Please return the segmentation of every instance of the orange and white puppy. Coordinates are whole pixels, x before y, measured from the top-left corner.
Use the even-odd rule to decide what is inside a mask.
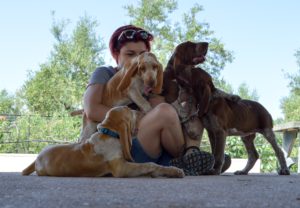
[[[114,75],[104,86],[102,97],[102,104],[109,107],[113,107],[135,103],[143,112],[147,113],[152,109],[150,103],[142,95],[149,95],[150,92],[154,94],[160,94],[162,90],[163,76],[163,71],[162,64],[159,62],[154,54],[150,52],[144,52],[131,60],[131,62],[126,64],[123,68]],[[96,131],[97,123],[93,122],[87,122],[86,116],[83,111],[83,120],[81,134],[79,140],[81,141],[85,139],[90,137],[90,135]],[[82,112],[82,111],[71,112],[71,115],[75,115]]]
[[[40,176],[60,176],[93,177],[111,174],[115,177],[127,177],[148,176],[155,177],[162,176],[183,178],[184,174],[182,170],[175,167],[166,167],[158,165],[154,163],[134,163],[130,153],[132,135],[136,128],[141,114],[137,111],[131,110],[125,106],[113,108],[108,112],[103,122],[98,125],[98,132],[94,133],[89,139],[82,143],[60,145],[56,145],[45,148],[38,156],[37,159],[22,172],[23,175],[28,175],[35,171]]]
[[[163,71],[162,64],[159,62],[154,54],[150,52],[145,52],[132,59],[129,63],[128,63],[111,78],[104,86],[102,97],[102,101],[104,105],[111,107],[126,105],[133,103],[137,104],[139,108],[146,112],[151,111],[151,106],[142,95],[149,95],[149,93],[160,94],[162,90],[163,78]],[[71,116],[82,114],[84,110],[78,110],[71,112]]]
[[[114,106],[127,105],[133,102],[138,105],[139,108],[146,113],[151,110],[150,104],[142,95],[149,95],[149,93],[160,94],[162,90],[163,74],[163,70],[162,66],[159,62],[154,54],[150,52],[144,52],[136,57],[128,64],[124,67],[118,72],[112,78],[105,86],[103,92],[103,104],[107,106]]]

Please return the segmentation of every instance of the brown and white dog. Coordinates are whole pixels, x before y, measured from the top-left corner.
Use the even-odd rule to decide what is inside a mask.
[[[113,106],[127,105],[134,102],[145,113],[150,111],[151,107],[149,103],[142,95],[149,95],[149,93],[160,94],[162,90],[163,76],[163,70],[162,66],[153,53],[149,52],[144,52],[136,57],[128,64],[113,76],[105,86],[103,92],[103,105],[114,107]]]
[[[96,177],[111,174],[115,177],[127,177],[148,176],[155,177],[162,176],[183,178],[184,174],[182,170],[175,167],[166,167],[151,163],[136,163],[132,162],[132,158],[130,152],[132,137],[136,129],[141,114],[137,111],[131,110],[125,106],[113,108],[108,112],[103,122],[98,125],[98,132],[94,133],[89,139],[82,143],[60,145],[56,145],[45,148],[38,156],[37,159],[22,172],[23,175],[28,175],[35,171],[38,176],[63,176],[86,177]]]
[[[216,93],[216,89],[213,85],[211,76],[201,68],[191,67],[181,67],[180,70],[176,70],[176,77],[179,84],[192,92],[196,99],[197,104],[200,106],[199,116],[203,125],[208,132],[212,150],[215,158],[215,163],[214,168],[209,174],[220,174],[224,160],[224,153],[226,136],[235,135],[241,136],[243,142],[246,148],[248,155],[248,161],[246,166],[243,170],[235,172],[235,174],[242,175],[247,174],[252,168],[259,157],[253,142],[257,133],[262,134],[272,146],[274,150],[281,167],[278,173],[281,175],[289,175],[290,173],[287,167],[283,152],[278,145],[273,130],[273,121],[271,116],[267,110],[259,103],[251,100],[245,100],[231,99],[227,96],[223,96],[222,93]]]
[[[150,103],[142,95],[149,95],[149,93],[160,94],[162,90],[163,76],[163,71],[162,64],[159,62],[154,54],[150,52],[144,52],[133,59],[131,62],[127,64],[110,79],[104,86],[102,97],[102,104],[109,107],[113,107],[117,106],[126,105],[134,103],[145,113],[149,112],[152,109]],[[96,131],[97,123],[93,122],[87,122],[85,113],[83,113],[82,132],[81,130],[80,141],[87,138]]]

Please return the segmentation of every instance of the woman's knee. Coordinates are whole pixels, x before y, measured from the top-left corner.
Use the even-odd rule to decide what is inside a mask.
[[[173,107],[173,106],[167,103],[161,103],[155,107],[156,113],[160,120],[164,122],[165,121],[170,122],[174,121],[175,122],[179,121],[178,116],[176,111]]]

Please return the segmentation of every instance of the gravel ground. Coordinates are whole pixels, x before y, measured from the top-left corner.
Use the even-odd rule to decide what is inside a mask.
[[[106,177],[102,178],[83,178],[61,177],[39,177],[35,175],[27,176],[21,176],[20,173],[8,173],[0,172],[0,207],[8,208],[15,207],[43,207],[52,208],[64,207],[68,208],[79,207],[118,207],[122,208],[129,207],[175,207],[251,207],[300,207],[300,175],[282,176],[267,174],[253,174],[246,176],[235,176],[230,174],[219,176],[206,176],[186,177],[182,179],[156,178],[127,178],[123,179]]]

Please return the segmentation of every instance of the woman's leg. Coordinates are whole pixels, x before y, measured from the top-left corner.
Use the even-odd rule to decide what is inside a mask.
[[[137,136],[139,143],[143,150],[149,157],[158,159],[162,152],[162,148],[172,156],[175,158],[168,162],[168,164],[183,169],[186,175],[201,175],[205,173],[213,167],[214,161],[213,155],[207,152],[200,151],[196,146],[190,151],[183,155],[181,154],[184,152],[185,142],[184,137],[179,119],[176,110],[170,104],[164,103],[160,103],[155,108],[142,118],[140,122],[139,129]]]
[[[137,137],[140,143],[144,150],[150,157],[155,158],[159,157],[163,147],[172,157],[178,157],[182,153],[184,146],[184,139],[183,135],[182,130],[178,116],[174,108],[170,105],[166,103],[162,103],[157,105],[154,109],[144,116],[140,122],[139,129]]]

